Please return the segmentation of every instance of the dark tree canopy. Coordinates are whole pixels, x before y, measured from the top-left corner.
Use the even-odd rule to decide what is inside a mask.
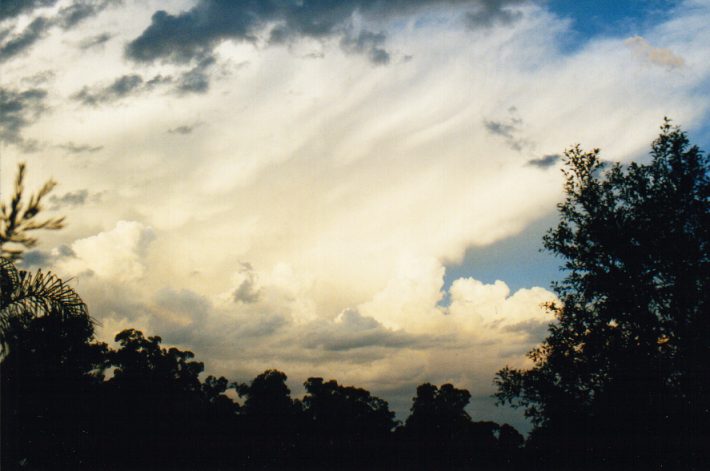
[[[566,277],[553,286],[561,302],[548,307],[557,316],[541,346],[528,353],[535,366],[530,370],[502,369],[496,377],[499,401],[523,407],[535,426],[531,441],[545,446],[576,451],[579,456],[615,456],[631,468],[641,466],[643,460],[691,467],[701,460],[697,454],[710,437],[710,163],[706,154],[688,142],[686,134],[666,120],[653,144],[650,163],[606,166],[600,159],[598,150],[584,152],[577,146],[565,152],[565,200],[558,205],[560,222],[544,236],[544,248],[563,259]]]

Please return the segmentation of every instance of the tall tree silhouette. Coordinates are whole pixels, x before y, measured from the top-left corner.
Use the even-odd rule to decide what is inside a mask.
[[[530,442],[548,450],[561,450],[581,468],[583,462],[595,467],[603,457],[607,465],[641,469],[655,464],[688,469],[703,464],[702,449],[710,439],[710,249],[710,167],[707,155],[688,141],[686,134],[666,120],[652,145],[650,163],[606,166],[600,159],[598,150],[585,153],[577,146],[565,152],[565,200],[558,205],[561,221],[544,236],[544,247],[564,260],[565,279],[553,286],[562,303],[548,306],[557,318],[542,345],[528,353],[535,366],[530,370],[502,369],[496,377],[499,401],[523,407],[535,426]]]

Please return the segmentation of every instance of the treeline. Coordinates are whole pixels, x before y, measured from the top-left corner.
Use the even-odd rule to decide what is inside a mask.
[[[448,383],[439,387],[426,383],[417,388],[409,416],[403,424],[396,421],[386,402],[361,388],[340,385],[334,380],[310,378],[304,383],[306,394],[301,400],[292,398],[283,371],[268,370],[246,383],[231,383],[223,377],[199,378],[204,369],[191,352],[161,346],[160,336],[147,337],[135,329],[124,330],[116,336],[116,350],[94,340],[92,322],[88,316],[36,315],[30,310],[10,317],[5,337],[8,354],[2,361],[0,398],[2,405],[2,469],[361,469],[513,469],[519,462],[524,439],[513,427],[489,422],[474,422],[465,410],[471,394]],[[232,387],[242,400],[235,402],[226,393]]]

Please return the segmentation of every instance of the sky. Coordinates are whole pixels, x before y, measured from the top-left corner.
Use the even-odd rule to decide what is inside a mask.
[[[308,377],[319,376],[367,389],[388,401],[404,420],[417,384],[450,382],[471,392],[473,420],[494,420],[530,430],[519,411],[495,406],[493,377],[503,366],[529,367],[525,353],[544,339],[547,324],[554,320],[542,305],[555,299],[549,283],[561,277],[559,259],[542,251],[541,236],[557,222],[556,205],[562,198],[561,156],[568,147],[601,148],[604,160],[643,161],[665,115],[670,117],[705,149],[710,141],[710,3],[706,1],[423,0],[289,1],[4,0],[0,5],[0,177],[2,196],[7,199],[18,162],[28,162],[27,189],[36,189],[50,176],[59,184],[45,203],[45,215],[65,215],[66,229],[41,234],[41,243],[24,257],[25,269],[48,269],[67,279],[89,305],[99,339],[110,342],[119,330],[133,326],[170,344],[193,350],[209,372],[242,382],[271,367],[286,372],[295,397]]]

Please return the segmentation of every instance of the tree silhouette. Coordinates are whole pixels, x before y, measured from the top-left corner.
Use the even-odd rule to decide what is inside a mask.
[[[535,426],[530,442],[546,450],[561,450],[581,468],[583,462],[596,467],[603,458],[607,466],[642,468],[657,465],[689,469],[702,463],[702,449],[710,437],[710,285],[710,188],[708,156],[694,146],[690,147],[686,134],[666,120],[653,144],[650,163],[607,166],[599,159],[599,151],[584,152],[577,146],[565,152],[565,200],[558,205],[561,221],[544,236],[545,249],[563,258],[566,278],[553,286],[562,303],[548,306],[557,318],[542,345],[528,353],[535,366],[530,370],[502,369],[496,377],[499,401],[523,407]]]
[[[445,384],[440,387],[426,383],[417,387],[410,415],[400,433],[401,440],[405,442],[404,453],[406,466],[421,469],[452,469],[469,468],[478,469],[492,467],[499,451],[499,443],[496,436],[500,427],[495,422],[474,422],[465,409],[471,398],[469,391],[457,388],[450,384]],[[496,468],[501,469],[502,463],[498,463]]]
[[[64,217],[46,219],[41,221],[37,221],[37,216],[42,210],[42,200],[56,187],[56,182],[51,179],[44,183],[38,192],[30,196],[28,203],[23,202],[24,184],[23,184],[26,167],[25,163],[19,163],[13,195],[9,205],[0,202],[0,256],[14,260],[20,259],[24,250],[34,247],[38,240],[28,233],[41,229],[48,230],[57,230],[63,227]]]
[[[309,378],[304,384],[307,394],[302,401],[308,425],[305,430],[309,440],[311,460],[331,468],[371,469],[375,465],[386,461],[391,432],[397,424],[387,402],[360,388],[339,385],[335,380],[325,381],[321,378]]]
[[[290,390],[286,383],[287,375],[280,371],[271,369],[264,372],[253,379],[249,384],[241,383],[234,384],[239,396],[245,399],[242,409],[243,425],[248,433],[246,445],[250,451],[248,467],[260,469],[282,469],[286,463],[293,463],[298,444],[297,439],[302,429],[301,403],[290,398]]]
[[[30,312],[35,316],[50,315],[64,317],[76,317],[89,320],[88,312],[85,304],[74,290],[59,278],[51,273],[44,273],[40,270],[33,274],[26,271],[19,271],[10,260],[0,257],[0,355],[6,353],[7,339],[10,319],[14,316],[21,316]]]
[[[218,451],[225,454],[224,439],[234,435],[233,423],[238,407],[224,394],[228,387],[228,381],[224,378],[207,377],[204,384],[198,379],[205,367],[201,362],[193,361],[193,352],[161,347],[162,338],[155,336],[145,337],[143,333],[134,329],[126,329],[115,336],[120,348],[109,353],[110,364],[114,367],[113,376],[106,382],[104,399],[106,406],[103,422],[112,425],[101,440],[106,445],[103,454],[108,457],[107,461],[126,468],[149,467],[164,469],[178,467],[191,467],[213,463],[225,457],[213,455]]]
[[[0,258],[0,314],[2,321],[0,328],[3,348],[0,381],[2,469],[14,469],[21,463],[33,468],[44,469],[58,462],[75,465],[88,446],[87,434],[92,431],[92,398],[96,397],[106,363],[106,345],[94,342],[94,325],[83,302],[73,290],[52,274],[19,272],[8,259]]]

